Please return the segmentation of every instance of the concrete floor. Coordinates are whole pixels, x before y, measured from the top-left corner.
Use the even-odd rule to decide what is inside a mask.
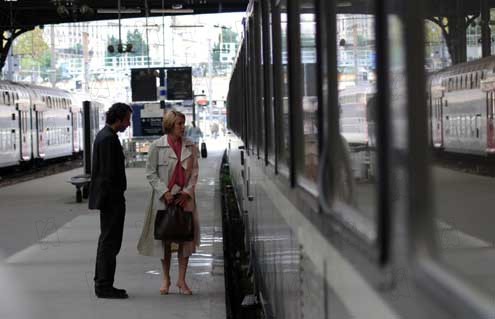
[[[158,290],[161,283],[161,265],[158,258],[139,256],[136,247],[143,223],[145,204],[149,196],[150,188],[144,176],[144,168],[127,168],[128,189],[126,193],[127,207],[123,245],[117,260],[116,287],[126,289],[131,297],[126,300],[115,300],[97,299],[94,293],[93,280],[96,249],[99,232],[99,212],[87,210],[87,201],[75,203],[75,188],[66,182],[70,177],[82,173],[80,169],[7,187],[0,188],[0,210],[2,218],[0,229],[0,261],[0,286],[4,290],[0,295],[0,318],[74,319],[103,318],[225,318],[225,295],[223,271],[223,258],[220,199],[218,177],[221,160],[223,144],[209,144],[209,158],[200,160],[200,174],[197,190],[198,206],[202,230],[201,248],[190,260],[187,280],[193,291],[193,296],[181,296],[172,284],[171,294],[161,297]],[[177,259],[174,253],[171,274],[173,284],[177,278]]]

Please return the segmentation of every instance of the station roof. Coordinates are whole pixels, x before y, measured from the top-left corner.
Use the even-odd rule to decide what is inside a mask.
[[[31,28],[38,25],[101,20],[117,19],[119,15],[119,2],[120,4],[120,14],[122,19],[129,18],[145,17],[147,11],[150,16],[217,13],[236,12],[242,12],[246,10],[249,0],[243,0],[130,0],[0,0],[0,29],[19,28]],[[144,10],[147,5],[148,10]]]
[[[219,13],[232,12],[242,12],[246,10],[249,0],[0,0],[0,29],[5,30],[11,28],[30,28],[39,25],[86,21],[117,19],[120,5],[121,19],[130,18],[145,17],[147,11],[149,16]],[[480,9],[480,1],[456,0],[425,0],[426,17],[456,15],[456,11],[461,7],[466,14],[477,14]],[[366,0],[337,1],[337,12],[342,13],[372,13],[371,1]],[[495,0],[483,0],[488,3],[488,7],[495,7]],[[144,10],[147,5],[148,11]]]

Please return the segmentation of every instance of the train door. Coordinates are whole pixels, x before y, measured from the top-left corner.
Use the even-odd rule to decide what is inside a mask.
[[[488,92],[487,93],[487,105],[486,109],[487,119],[487,145],[486,152],[489,153],[495,153],[495,132],[494,123],[495,101],[495,91],[490,91]]]
[[[79,141],[79,127],[80,129],[79,120],[79,116],[80,112],[78,111],[72,112],[71,110],[72,118],[72,129],[73,137],[72,135],[73,151],[74,153],[78,153],[81,149],[81,147]]]
[[[444,105],[447,106],[447,102],[444,98],[444,87],[438,84],[431,86],[430,104],[431,134],[431,141],[434,148],[444,148],[444,127],[443,118],[444,114],[443,109]]]
[[[30,123],[30,118],[28,110],[19,110],[20,132],[20,143],[21,159],[25,161],[30,161],[32,156],[31,151],[32,142],[31,137]]]
[[[442,110],[443,103],[443,99],[440,97],[432,98],[432,140],[434,148],[442,148],[444,143],[443,124],[443,108]]]
[[[45,128],[44,121],[44,112],[37,111],[36,114],[36,118],[37,136],[36,136],[38,143],[37,141],[38,147],[38,154],[40,158],[45,158],[46,144]]]

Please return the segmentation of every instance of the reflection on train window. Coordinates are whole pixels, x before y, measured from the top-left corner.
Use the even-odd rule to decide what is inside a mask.
[[[375,17],[371,14],[339,14],[337,16],[337,27],[338,45],[337,49],[338,77],[338,87],[340,135],[338,139],[342,145],[338,148],[344,150],[340,154],[336,168],[336,180],[335,195],[336,203],[342,203],[352,207],[365,217],[368,225],[374,225],[376,213],[376,128],[375,106],[376,80]],[[365,1],[366,11],[373,13],[373,1]],[[364,5],[360,1],[358,5]]]
[[[300,34],[302,71],[301,78],[303,79],[302,94],[303,121],[304,139],[304,175],[312,181],[316,181],[318,169],[318,127],[317,123],[318,119],[318,102],[317,87],[318,83],[316,61],[316,42],[315,1],[302,1],[300,13]]]
[[[288,166],[290,161],[289,144],[289,100],[288,63],[287,65],[288,57],[287,16],[287,0],[281,0],[279,3],[281,30],[281,42],[282,74],[282,79],[280,79],[282,83],[282,99],[281,104],[282,108],[281,112],[282,114],[281,133],[279,143],[281,143],[280,152],[280,158],[279,165]]]
[[[495,233],[493,229],[495,222],[495,216],[492,212],[495,205],[495,197],[492,192],[495,187],[495,165],[492,158],[495,152],[494,108],[495,82],[493,57],[481,58],[481,26],[477,23],[467,26],[467,44],[463,51],[450,42],[448,47],[443,35],[436,50],[445,53],[452,62],[452,66],[443,64],[441,54],[433,57],[436,68],[433,73],[428,73],[428,83],[442,83],[442,89],[437,95],[449,106],[441,108],[440,130],[435,132],[434,121],[427,120],[435,142],[430,144],[431,150],[432,194],[436,233],[440,261],[449,269],[474,287],[490,296],[495,292],[493,264]],[[460,79],[459,86],[450,87],[452,78]],[[465,19],[464,15],[451,17],[451,19]],[[430,85],[428,94],[432,95],[435,88]],[[426,48],[432,44],[425,43]],[[474,21],[480,21],[479,17]]]
[[[263,58],[263,67],[268,77],[264,79],[264,84],[265,95],[268,101],[265,101],[267,107],[265,112],[267,127],[267,137],[266,146],[269,160],[274,162],[274,155],[275,143],[274,139],[275,135],[274,112],[273,89],[273,55],[272,18],[272,9],[270,1],[263,1],[262,5],[265,11],[263,17],[267,20],[263,22],[264,29],[261,31],[265,46],[264,52],[269,56]]]
[[[264,157],[266,138],[266,129],[265,122],[266,110],[264,107],[264,92],[265,88],[263,84],[264,75],[263,71],[264,61],[263,52],[264,48],[263,39],[264,33],[263,35],[262,28],[263,18],[261,14],[261,3],[257,8],[260,14],[256,15],[259,19],[255,24],[256,35],[255,35],[257,43],[255,47],[256,51],[256,56],[255,80],[257,93],[256,108],[256,120],[258,123],[257,132],[258,156]]]

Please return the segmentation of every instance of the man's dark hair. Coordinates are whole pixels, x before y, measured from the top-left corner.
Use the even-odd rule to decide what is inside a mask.
[[[114,103],[106,113],[106,123],[110,125],[114,124],[117,120],[124,120],[128,112],[132,113],[132,109],[128,104],[122,103]]]

